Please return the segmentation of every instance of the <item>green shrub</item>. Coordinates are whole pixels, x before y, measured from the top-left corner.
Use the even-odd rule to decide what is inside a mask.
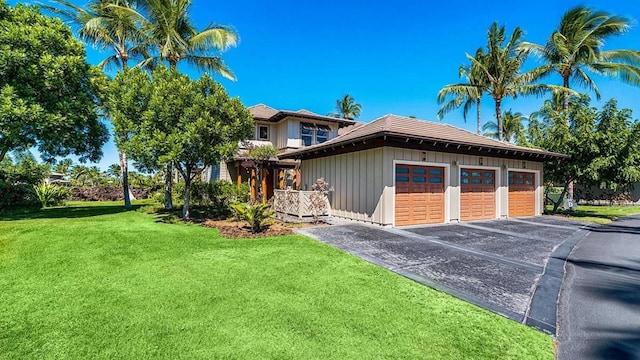
[[[33,192],[40,203],[42,207],[54,206],[63,204],[65,200],[71,196],[71,192],[69,189],[59,186],[43,182],[43,183],[32,186]]]
[[[12,184],[0,179],[0,210],[4,210],[12,208],[34,207],[38,206],[38,201],[37,199],[31,190],[31,186],[27,184]]]
[[[272,206],[267,203],[257,203],[252,205],[247,203],[234,203],[230,205],[237,218],[248,223],[253,233],[261,232],[266,224],[266,220],[275,214],[275,211],[268,209]]]
[[[248,202],[250,197],[250,190],[249,185],[245,183],[238,185],[222,180],[217,180],[209,183],[199,182],[193,182],[191,185],[190,195],[191,203],[196,206],[202,207],[207,209],[207,213],[218,216],[229,216],[232,212],[230,204],[235,203]],[[173,200],[174,204],[181,204],[184,199],[185,183],[178,183],[173,185]],[[161,191],[153,195],[154,200],[160,203],[164,203],[164,193]]]

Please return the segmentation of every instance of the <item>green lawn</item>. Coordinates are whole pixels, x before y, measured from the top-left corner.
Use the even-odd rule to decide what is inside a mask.
[[[640,214],[640,206],[605,206],[583,205],[579,205],[576,211],[570,211],[560,210],[558,214],[568,215],[569,218],[573,220],[591,222],[601,224],[605,224],[617,219],[622,216],[635,215]],[[554,208],[551,206],[547,206],[547,211],[550,211]]]
[[[75,204],[70,208],[45,210],[32,214],[13,215],[0,220],[0,358],[86,359],[143,358],[194,359],[231,358],[236,359],[289,358],[375,359],[380,358],[465,359],[553,359],[553,343],[549,336],[418,284],[306,237],[291,236],[253,240],[229,240],[219,237],[217,230],[191,225],[160,223],[153,216],[134,211],[124,212],[117,203]]]

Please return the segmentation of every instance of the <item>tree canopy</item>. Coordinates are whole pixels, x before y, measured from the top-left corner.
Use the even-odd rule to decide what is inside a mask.
[[[59,20],[41,15],[37,8],[20,5],[11,7],[1,0],[0,5],[0,161],[9,151],[18,151],[36,147],[45,159],[74,154],[82,160],[98,161],[102,155],[101,147],[108,139],[107,128],[100,120],[97,110],[99,103],[99,95],[107,80],[98,69],[89,65],[85,59],[84,45],[73,37],[70,29]]]

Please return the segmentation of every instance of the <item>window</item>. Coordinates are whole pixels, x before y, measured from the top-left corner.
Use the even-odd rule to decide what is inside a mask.
[[[331,131],[330,127],[323,125],[319,125],[307,123],[301,123],[301,138],[304,146],[310,146],[314,144],[318,144],[323,143],[329,140],[329,135]]]
[[[302,123],[301,124],[301,138],[304,145],[305,146],[311,146],[313,143],[313,137],[315,128],[312,124]]]
[[[259,125],[258,128],[258,140],[268,140],[269,138],[269,127],[264,125]]]

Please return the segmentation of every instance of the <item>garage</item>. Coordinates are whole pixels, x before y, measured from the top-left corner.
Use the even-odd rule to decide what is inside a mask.
[[[495,170],[478,169],[465,169],[460,170],[460,220],[463,221],[491,219],[496,218],[496,174]]]
[[[426,224],[439,223],[443,223],[445,219],[444,213],[445,209],[444,192],[444,168],[440,167],[420,166],[397,164],[395,170],[395,226]]]
[[[509,206],[508,213],[509,217],[535,216],[535,188],[535,174],[530,172],[521,172],[509,171],[508,176],[508,185],[509,191],[508,200]]]

